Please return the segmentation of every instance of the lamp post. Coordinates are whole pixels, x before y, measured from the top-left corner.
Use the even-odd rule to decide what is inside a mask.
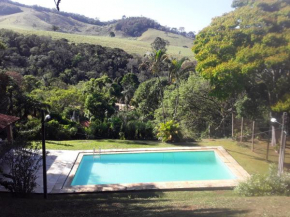
[[[51,119],[50,115],[46,115],[46,117],[43,110],[42,111],[42,122],[41,120],[42,126],[42,151],[43,167],[43,188],[44,198],[47,199],[47,180],[46,163],[46,155],[45,138],[45,122]]]
[[[287,114],[285,111],[283,114],[282,120],[282,124],[278,122],[276,118],[271,118],[271,122],[274,123],[278,123],[281,127],[281,135],[280,148],[279,153],[278,170],[278,174],[280,177],[283,172],[284,166],[285,153],[286,143],[286,139],[287,133],[285,125],[287,124]]]

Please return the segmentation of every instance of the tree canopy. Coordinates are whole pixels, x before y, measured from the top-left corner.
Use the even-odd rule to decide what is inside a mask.
[[[264,98],[269,106],[275,105],[289,91],[290,77],[290,0],[236,0],[232,3],[235,10],[220,17],[215,18],[210,25],[201,31],[196,38],[193,49],[198,61],[196,70],[201,73],[203,77],[210,80],[211,88],[211,93],[219,98],[224,99],[236,94],[243,92],[249,93],[254,92],[259,92]]]

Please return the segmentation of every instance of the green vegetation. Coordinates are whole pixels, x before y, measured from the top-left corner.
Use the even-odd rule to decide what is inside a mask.
[[[61,39],[65,38],[71,43],[77,43],[75,44],[86,43],[96,45],[100,45],[106,47],[115,48],[119,48],[125,51],[130,54],[134,54],[143,55],[147,52],[151,50],[151,43],[155,40],[148,40],[150,39],[144,41],[133,38],[125,38],[98,36],[93,36],[73,34],[56,32],[50,31],[38,30],[29,30],[24,28],[18,28],[7,25],[1,25],[2,28],[9,29],[20,33],[26,35],[50,36],[53,39]],[[195,58],[190,48],[186,48],[178,46],[173,44],[168,46],[168,54],[169,54],[175,57],[182,57],[186,56],[192,59]]]
[[[37,185],[36,180],[38,178],[37,173],[42,165],[40,163],[42,159],[40,155],[39,146],[38,148],[37,144],[33,146],[31,142],[27,142],[22,140],[14,143],[13,146],[13,151],[3,151],[7,149],[9,150],[11,145],[9,144],[1,144],[8,147],[1,147],[0,152],[0,156],[2,156],[0,159],[0,184],[13,194],[16,195],[26,196],[32,193],[34,189]]]
[[[277,167],[275,165],[271,165],[268,174],[256,174],[252,175],[250,179],[244,182],[240,183],[238,187],[235,188],[235,190],[239,195],[248,196],[263,196],[268,195],[266,196],[275,195],[284,195],[289,196],[290,194],[290,173],[286,172],[281,175],[279,178],[278,173]]]
[[[170,46],[175,46],[183,48],[186,48],[186,46],[189,50],[193,45],[193,39],[188,38],[181,35],[177,35],[175,34],[162,31],[154,29],[148,29],[147,31],[143,33],[140,37],[137,38],[138,41],[142,41],[146,42],[151,43],[158,37],[159,37],[169,42],[169,48],[170,50]],[[182,54],[184,50],[180,50]],[[186,56],[188,55],[184,55],[182,56]],[[193,53],[189,54],[192,55],[192,54]]]
[[[181,140],[181,135],[179,125],[178,123],[174,123],[174,121],[172,120],[165,123],[160,123],[160,126],[159,126],[157,135],[158,139],[162,141],[163,142],[177,142]]]
[[[234,1],[235,11],[214,19],[210,26],[201,31],[197,37],[193,48],[198,62],[196,70],[201,73],[203,77],[209,80],[212,86],[211,93],[218,97],[223,99],[235,96],[241,94],[249,99],[248,105],[243,105],[251,108],[251,114],[247,116],[256,116],[260,113],[264,106],[274,106],[289,90],[290,77],[289,76],[289,62],[290,54],[289,50],[290,38],[290,29],[288,12],[289,10],[289,1],[272,1],[268,0],[248,1],[239,0],[241,1]]]
[[[289,85],[290,86],[288,60],[290,56],[288,46],[289,42],[288,25],[286,21],[289,2],[281,0],[274,5],[270,2],[234,1],[235,11],[214,19],[211,25],[199,33],[193,47],[198,62],[191,61],[188,57],[177,58],[170,55],[169,41],[157,36],[151,45],[151,52],[136,48],[143,53],[143,57],[128,54],[120,49],[105,48],[99,45],[70,43],[65,39],[54,40],[34,35],[20,35],[14,32],[4,30],[0,33],[5,49],[0,51],[3,71],[0,75],[4,82],[1,83],[1,112],[18,116],[23,120],[17,125],[16,135],[30,134],[30,139],[39,139],[39,110],[44,109],[54,115],[54,120],[48,124],[48,139],[61,140],[90,138],[140,140],[161,138],[165,141],[176,141],[173,131],[166,127],[157,134],[160,124],[173,123],[178,127],[178,137],[188,142],[208,137],[215,138],[240,136],[239,132],[231,132],[232,114],[238,119],[242,117],[250,121],[258,121],[262,124],[256,128],[260,132],[265,131],[259,138],[269,138],[269,114],[278,118],[283,111],[288,111]],[[128,28],[129,33],[140,35],[143,30],[155,24],[152,20],[137,18],[125,18],[119,22],[120,28]],[[272,126],[272,144],[276,146],[275,136],[275,126]],[[245,127],[246,134],[251,133],[249,127]],[[110,42],[115,38],[106,37]],[[151,30],[155,35],[158,30]],[[69,35],[62,33],[50,33],[64,35]],[[141,24],[135,27],[134,22]],[[87,42],[93,36],[88,36]]]
[[[122,49],[131,54],[138,54],[142,56],[150,50],[150,44],[154,41],[156,37],[166,37],[172,44],[169,49],[169,53],[177,57],[186,56],[193,58],[193,55],[190,49],[195,36],[193,32],[186,33],[185,31],[179,31],[174,28],[165,27],[153,20],[145,17],[130,17],[119,20],[114,20],[103,22],[98,19],[89,18],[79,14],[70,13],[42,7],[36,5],[29,6],[5,0],[5,2],[0,2],[0,15],[5,15],[9,14],[9,18],[0,20],[0,27],[13,30],[23,34],[34,34],[44,36],[50,35],[55,39],[67,38],[72,43],[87,43],[109,47]],[[141,36],[140,41],[137,37]],[[143,38],[143,32],[145,35]]]

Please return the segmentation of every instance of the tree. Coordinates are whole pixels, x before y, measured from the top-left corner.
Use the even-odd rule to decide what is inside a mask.
[[[54,25],[52,25],[52,30],[54,31],[58,31],[59,29],[59,27]]]
[[[171,65],[169,71],[169,83],[174,82],[177,92],[175,104],[173,119],[175,119],[177,114],[177,110],[179,105],[179,89],[181,76],[185,74],[187,72],[195,70],[195,66],[194,64],[190,64],[186,65],[185,63],[189,60],[186,58],[179,59],[181,60],[175,59],[171,60]]]
[[[0,50],[4,50],[6,48],[4,44],[0,41]]]
[[[163,39],[159,37],[156,37],[156,39],[154,41],[151,45],[153,51],[163,50],[161,51],[166,52],[167,48],[165,47],[169,45],[169,41]]]
[[[135,92],[139,85],[139,83],[138,79],[136,75],[132,73],[128,73],[122,78],[121,82],[120,82],[123,88],[122,94],[123,94],[125,101],[126,106],[128,109],[128,105],[131,100],[133,97]]]
[[[201,73],[203,77],[210,80],[212,89],[211,93],[221,99],[225,99],[232,96],[237,96],[245,91],[248,97],[251,97],[251,90],[259,91],[261,98],[260,103],[264,98],[269,111],[278,101],[283,100],[283,96],[289,92],[290,78],[290,51],[289,47],[290,41],[290,23],[288,15],[284,12],[288,10],[290,3],[288,0],[284,0],[280,1],[276,0],[271,1],[257,0],[235,0],[232,7],[236,7],[235,11],[229,13],[217,18],[212,21],[211,25],[201,31],[196,38],[193,49],[196,55],[198,61],[197,70]]]
[[[61,0],[54,0],[57,10],[59,11],[61,9],[59,7]]]
[[[181,32],[182,34],[185,30],[185,28],[183,27],[179,27],[180,34]]]
[[[111,32],[109,33],[110,37],[115,37],[115,33],[113,32]]]
[[[89,113],[90,118],[92,116],[96,119],[98,119],[103,122],[106,117],[110,117],[114,112],[114,101],[113,101],[106,95],[102,93],[95,92],[87,96],[85,103],[85,108],[89,111],[90,115]]]
[[[161,91],[163,91],[165,86],[168,84],[168,80],[165,78],[161,78],[161,84],[157,78],[153,78],[151,79],[146,81],[140,84],[137,90],[135,91],[134,96],[132,100],[133,104],[141,115],[142,115],[143,119],[148,120],[153,120],[154,118],[154,114],[156,109],[158,109],[161,103],[160,98],[160,85],[162,86]]]
[[[165,124],[165,118],[166,120],[165,113],[165,109],[163,105],[163,92],[164,92],[161,80],[161,78],[160,78],[164,71],[165,71],[168,69],[170,62],[168,55],[166,54],[164,50],[157,50],[152,54],[147,57],[140,66],[140,68],[148,68],[151,73],[157,77],[159,84],[158,82],[159,90],[159,101],[161,102],[163,114],[163,121]]]

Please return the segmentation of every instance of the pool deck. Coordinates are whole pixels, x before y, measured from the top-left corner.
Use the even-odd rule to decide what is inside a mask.
[[[83,150],[74,151],[48,150],[47,163],[47,181],[48,187],[47,192],[52,194],[75,193],[95,192],[118,191],[127,191],[150,190],[190,189],[207,189],[230,188],[237,186],[239,182],[245,180],[250,176],[223,147],[219,146],[213,147],[198,147],[160,148],[130,149],[119,149],[101,150],[101,154],[114,154],[127,153],[160,152],[191,151],[207,151],[212,150],[216,152],[221,159],[228,167],[237,178],[233,180],[222,180],[200,181],[165,182],[147,183],[125,184],[101,185],[72,186],[70,185],[83,155],[89,154],[93,154],[91,150],[81,151]],[[43,188],[42,169],[40,169],[37,174],[38,177],[37,182],[37,186],[35,189],[35,193],[43,193]],[[5,191],[4,187],[0,187],[0,191]]]

